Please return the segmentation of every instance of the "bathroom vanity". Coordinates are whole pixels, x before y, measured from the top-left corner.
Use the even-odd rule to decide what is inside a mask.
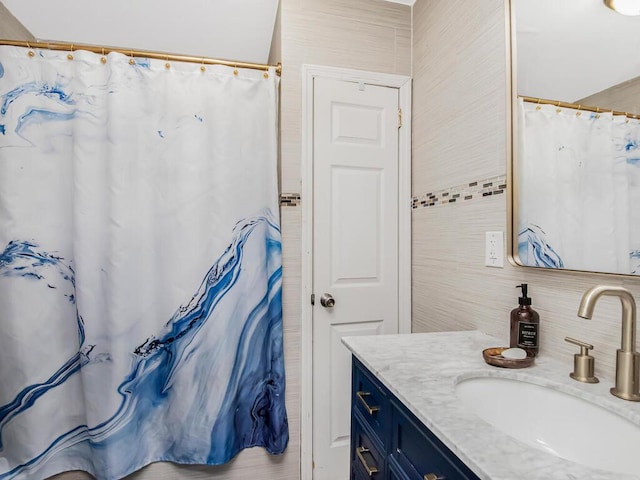
[[[523,392],[531,386],[607,412],[628,426],[632,436],[640,432],[640,403],[621,400],[609,394],[612,380],[604,378],[597,384],[584,384],[568,378],[573,364],[537,357],[533,367],[517,370],[496,368],[485,364],[482,357],[482,349],[501,346],[504,342],[476,331],[417,334],[347,337],[342,341],[353,354],[351,480],[459,480],[480,478],[484,480],[545,479],[640,480],[640,460],[636,460],[637,442],[629,446],[628,453],[618,451],[625,448],[605,443],[576,460],[572,455],[581,455],[542,446],[532,446],[511,436],[489,421],[484,421],[474,409],[474,398],[463,401],[459,387],[469,381],[482,380],[517,382]],[[491,390],[477,395],[477,405],[497,405],[500,416],[515,412],[523,418],[522,429],[528,432],[545,422],[544,408],[525,421],[530,405],[513,406],[510,400]],[[581,418],[571,419],[573,409],[562,420],[552,419],[552,423],[567,434],[568,441],[581,437],[598,438],[603,427],[588,415],[576,413]],[[614,454],[620,456],[621,462],[614,460],[600,469],[600,461],[607,463]],[[571,430],[582,423],[590,434]]]

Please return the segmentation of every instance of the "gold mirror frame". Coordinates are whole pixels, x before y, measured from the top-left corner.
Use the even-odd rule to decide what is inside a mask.
[[[519,262],[518,251],[513,249],[518,246],[518,230],[516,226],[517,218],[517,187],[514,182],[514,171],[517,154],[514,139],[517,126],[517,122],[514,116],[514,105],[517,100],[516,85],[516,57],[516,50],[514,46],[515,16],[512,6],[512,0],[505,0],[505,24],[506,37],[505,41],[506,59],[506,65],[507,123],[506,127],[507,137],[507,171],[506,175],[507,191],[507,257],[512,266],[523,267]]]

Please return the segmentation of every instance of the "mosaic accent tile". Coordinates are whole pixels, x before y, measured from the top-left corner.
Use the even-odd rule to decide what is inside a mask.
[[[506,175],[499,176],[475,181],[412,197],[412,209],[431,207],[456,203],[461,203],[486,197],[504,194],[506,190]]]
[[[284,193],[280,195],[280,206],[286,207],[295,206],[300,206],[301,196],[299,193]]]

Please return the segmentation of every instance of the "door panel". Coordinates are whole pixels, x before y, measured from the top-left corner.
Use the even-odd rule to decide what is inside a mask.
[[[329,393],[331,402],[329,410],[331,431],[330,436],[330,448],[343,447],[349,448],[350,436],[350,421],[351,409],[343,409],[346,396],[347,404],[350,404],[351,376],[351,370],[344,368],[345,363],[351,364],[351,355],[341,342],[341,338],[345,336],[374,335],[381,333],[382,320],[377,321],[335,325],[331,325],[331,353],[328,357],[331,362],[331,383]],[[323,412],[318,412],[321,417]]]
[[[382,133],[384,130],[384,112],[383,108],[360,105],[349,104],[334,102],[332,103],[331,122],[334,144],[340,144],[367,145],[379,147],[384,140]]]
[[[383,172],[379,169],[369,169],[345,167],[334,167],[332,171],[331,184],[333,205],[331,218],[332,224],[330,228],[331,242],[334,253],[331,257],[332,265],[332,287],[337,283],[347,284],[377,281],[380,271],[380,253],[382,201],[381,197]]]

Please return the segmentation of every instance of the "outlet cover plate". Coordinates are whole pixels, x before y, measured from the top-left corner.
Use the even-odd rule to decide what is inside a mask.
[[[485,249],[485,265],[489,267],[504,268],[504,232],[500,231],[495,231],[493,232],[486,232]]]

